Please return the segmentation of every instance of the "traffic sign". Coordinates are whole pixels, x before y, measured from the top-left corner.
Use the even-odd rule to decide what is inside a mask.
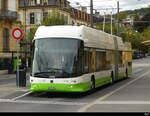
[[[14,39],[19,40],[23,38],[23,31],[19,28],[14,28],[12,32],[12,35]]]

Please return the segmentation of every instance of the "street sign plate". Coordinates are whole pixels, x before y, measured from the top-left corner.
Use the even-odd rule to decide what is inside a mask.
[[[17,40],[19,40],[23,38],[23,31],[19,28],[15,28],[14,30],[13,28],[12,34],[13,38]]]

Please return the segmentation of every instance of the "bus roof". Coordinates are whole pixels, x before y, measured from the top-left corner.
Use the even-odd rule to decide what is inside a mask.
[[[40,26],[37,30],[35,34],[35,35],[34,39],[47,38],[55,37],[57,38],[61,37],[62,39],[62,37],[67,38],[72,38],[81,39],[80,34],[81,36],[80,29],[82,29],[78,26]]]
[[[90,47],[106,49],[115,49],[115,46],[114,39],[112,38],[116,37],[117,39],[118,44],[118,48],[119,50],[123,50],[124,49],[124,45],[122,39],[119,37],[103,32],[86,26],[40,26],[37,30],[35,34],[34,40],[38,39],[47,38],[74,38],[78,39],[83,40],[86,47]]]

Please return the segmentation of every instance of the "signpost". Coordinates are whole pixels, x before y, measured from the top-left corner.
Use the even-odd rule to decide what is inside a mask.
[[[17,82],[17,86],[19,86],[19,39],[20,41],[23,37],[23,32],[20,28],[16,27],[18,28],[14,28],[12,32],[12,37],[16,40],[18,41],[16,41],[17,47],[17,78],[16,76],[17,81],[15,82]]]

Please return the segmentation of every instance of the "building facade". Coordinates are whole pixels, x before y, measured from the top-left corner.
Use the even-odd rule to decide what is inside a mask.
[[[8,65],[12,58],[12,55],[16,51],[17,46],[16,45],[16,41],[12,38],[11,33],[13,29],[17,24],[17,15],[18,17],[16,10],[16,1],[14,0],[0,0],[0,69],[7,69],[8,67]]]
[[[26,25],[27,28],[31,28],[40,25],[43,20],[44,17],[48,15],[51,15],[54,10],[56,10],[60,13],[58,14],[64,16],[65,20],[66,21],[68,25],[86,24],[87,25],[90,19],[88,18],[90,18],[88,13],[84,11],[72,8],[71,9],[70,3],[66,0],[17,0],[18,6],[17,5],[17,10],[19,14],[19,20],[21,21],[22,25]]]

